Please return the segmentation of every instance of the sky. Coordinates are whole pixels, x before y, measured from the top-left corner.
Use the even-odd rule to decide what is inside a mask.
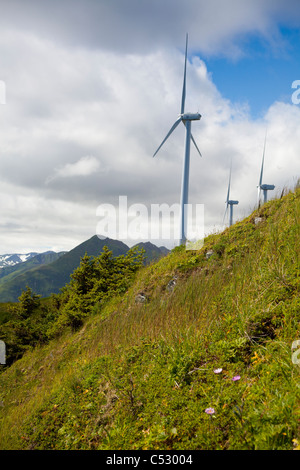
[[[140,203],[150,210],[152,204],[178,204],[180,199],[182,167],[184,151],[184,126],[179,126],[153,159],[153,154],[180,113],[186,33],[189,37],[187,72],[186,111],[201,113],[201,120],[192,123],[192,132],[202,156],[191,147],[189,203],[204,206],[204,235],[222,230],[230,164],[232,168],[230,197],[240,202],[234,209],[234,220],[241,220],[252,212],[257,203],[257,190],[266,131],[264,183],[276,185],[269,198],[276,197],[286,188],[293,188],[299,178],[300,120],[300,81],[300,24],[299,0],[114,0],[0,0],[0,254],[69,250],[96,234],[99,221],[99,208],[108,203],[118,211],[120,196],[127,197],[128,207]],[[127,240],[129,245],[137,241]]]

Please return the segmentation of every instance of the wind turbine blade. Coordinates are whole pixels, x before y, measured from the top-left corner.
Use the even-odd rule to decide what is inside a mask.
[[[261,186],[262,182],[263,174],[264,160],[265,156],[266,140],[267,136],[267,132],[266,131],[264,146],[262,161],[260,177],[259,182],[259,186]]]
[[[259,185],[258,187],[258,191],[257,200],[257,205],[259,209],[260,206],[260,197],[261,189]]]
[[[186,74],[187,56],[188,38],[188,33],[186,36],[186,42],[185,59],[184,71],[183,88],[182,92],[181,109],[181,114],[184,114],[185,103],[186,91]]]
[[[181,121],[182,120],[180,116],[173,125],[168,133],[160,145],[157,149],[155,153],[154,152],[153,157],[155,157],[155,156],[158,152],[162,146],[171,134],[174,131]]]
[[[262,182],[263,174],[264,158],[264,153],[263,155],[261,169],[259,181],[259,187],[261,186]]]
[[[228,188],[226,201],[227,205],[227,209],[228,208],[228,204],[230,192],[231,176],[231,165],[230,167],[230,172],[229,177]]]
[[[194,144],[196,148],[196,149],[201,157],[202,157],[202,155],[196,143],[192,134],[191,135],[191,139]]]
[[[193,143],[194,144],[197,151],[202,158],[202,155],[198,147],[194,138],[192,134],[191,135],[191,139]],[[186,123],[184,120],[183,122],[186,127]]]
[[[224,225],[225,220],[227,213],[229,204],[228,206],[228,202],[226,208],[224,215],[222,225]]]

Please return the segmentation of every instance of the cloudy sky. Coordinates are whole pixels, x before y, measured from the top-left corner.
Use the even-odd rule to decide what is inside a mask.
[[[106,203],[118,208],[119,196],[127,196],[129,205],[143,204],[150,209],[151,204],[179,204],[184,146],[184,126],[179,126],[154,159],[153,154],[179,114],[183,75],[185,38],[189,34],[186,111],[199,112],[203,117],[192,125],[193,134],[202,154],[202,158],[191,148],[190,187],[190,204],[204,204],[205,234],[212,233],[222,227],[230,164],[232,160],[231,198],[240,200],[234,211],[234,219],[243,219],[256,205],[258,183],[265,136],[267,130],[264,183],[275,184],[274,197],[285,187],[293,187],[300,174],[300,95],[296,81],[300,79],[300,9],[298,0],[94,0],[0,0],[0,253],[54,250],[68,250],[95,235],[98,222],[97,208]]]

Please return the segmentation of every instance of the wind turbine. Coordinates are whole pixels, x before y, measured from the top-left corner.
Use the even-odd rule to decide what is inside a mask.
[[[229,180],[228,185],[227,197],[225,202],[226,204],[226,208],[223,220],[223,225],[228,209],[229,206],[230,210],[229,221],[229,225],[230,227],[233,223],[233,205],[236,205],[240,202],[236,200],[230,200],[230,194],[231,176],[231,171],[232,167],[230,166]]]
[[[189,172],[190,158],[190,145],[191,139],[200,156],[202,156],[191,132],[191,125],[192,121],[200,120],[201,116],[199,113],[185,113],[186,82],[187,49],[188,47],[188,33],[186,36],[185,60],[184,67],[184,74],[182,94],[180,114],[168,133],[160,145],[155,152],[153,156],[154,157],[169,137],[179,124],[182,121],[186,129],[185,148],[185,152],[183,164],[180,209],[180,244],[185,244],[187,239],[187,226],[186,213],[188,201]]]
[[[267,201],[267,192],[270,190],[274,190],[276,186],[267,184],[262,184],[263,173],[264,163],[265,154],[266,142],[267,132],[265,138],[264,147],[262,161],[261,170],[260,174],[259,183],[257,187],[258,189],[258,208],[260,205],[260,194],[261,190],[263,191],[264,201],[265,204]]]

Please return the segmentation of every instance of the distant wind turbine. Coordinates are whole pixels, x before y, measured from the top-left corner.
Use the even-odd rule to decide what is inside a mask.
[[[230,200],[230,191],[231,179],[231,175],[232,167],[230,166],[229,180],[228,185],[227,197],[225,202],[226,204],[226,208],[223,220],[223,225],[227,214],[228,208],[228,207],[230,208],[229,221],[229,225],[230,227],[233,223],[233,205],[236,205],[240,202],[235,200]]]
[[[267,201],[267,192],[270,190],[274,190],[275,188],[275,186],[274,185],[262,184],[263,172],[264,166],[265,152],[266,144],[267,132],[265,138],[264,147],[262,161],[261,170],[260,174],[259,183],[257,187],[258,189],[258,199],[257,204],[259,208],[260,204],[260,198],[261,190],[263,191],[264,201],[265,204]]]
[[[186,35],[186,44],[185,55],[184,74],[183,85],[180,114],[168,133],[154,154],[153,157],[155,156],[166,141],[179,124],[182,121],[186,129],[185,152],[183,166],[181,194],[180,211],[180,244],[185,244],[187,239],[187,227],[186,212],[188,201],[189,172],[190,156],[190,143],[191,139],[200,156],[202,156],[191,132],[191,121],[200,120],[201,116],[199,113],[185,113],[186,82],[187,49],[188,47],[188,35]]]

